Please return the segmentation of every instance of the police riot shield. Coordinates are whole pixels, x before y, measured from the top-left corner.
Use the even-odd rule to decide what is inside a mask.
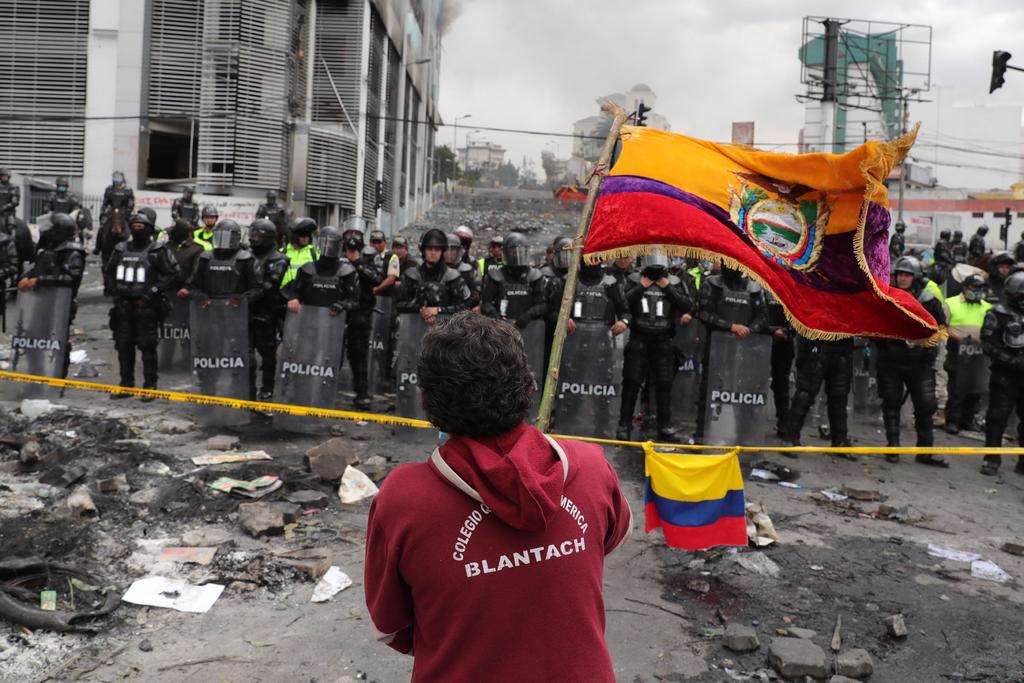
[[[972,394],[985,394],[989,393],[990,367],[990,359],[983,352],[980,340],[970,338],[957,344],[956,371],[956,392],[961,396]]]
[[[326,408],[333,408],[335,404],[345,331],[345,313],[332,316],[329,308],[306,305],[301,307],[299,313],[288,313],[285,319],[283,341],[279,349],[274,395],[275,403]],[[275,428],[289,431],[307,433],[327,433],[330,427],[329,421],[315,418],[275,413],[273,423]]]
[[[878,397],[876,385],[875,360],[874,347],[864,339],[856,338],[854,347],[853,359],[852,403],[854,412],[863,415],[880,415],[880,404]]]
[[[428,327],[418,313],[403,313],[398,316],[399,322],[397,355],[396,362],[396,415],[417,419],[425,419],[425,415],[421,402],[420,392],[417,381],[417,363],[423,337]],[[398,428],[395,435],[404,440],[412,440],[419,430],[410,428]]]
[[[526,328],[519,330],[523,340],[529,366],[534,379],[534,391],[527,420],[532,422],[538,414],[545,376],[544,370],[546,366],[545,351],[545,321],[540,319],[530,321]]]
[[[172,307],[158,328],[158,341],[159,368],[162,373],[186,372],[190,366],[189,301],[172,296]]]
[[[703,344],[707,329],[699,320],[693,319],[689,324],[677,326],[673,342],[677,366],[677,370],[672,387],[672,399],[673,412],[677,420],[690,421],[696,420],[703,360]]]
[[[611,334],[608,325],[602,321],[576,321],[576,331],[566,336],[561,362],[557,388],[554,426],[561,433],[579,436],[609,437],[613,434],[619,411],[624,347]]]
[[[11,340],[11,372],[58,378],[63,378],[68,351],[68,333],[72,295],[71,289],[66,287],[42,287],[18,293],[17,313]],[[28,398],[52,398],[61,394],[59,388],[23,383],[11,383],[3,394],[13,400]]]
[[[391,390],[390,383],[390,368],[392,309],[393,301],[392,297],[376,296],[371,325],[370,344],[368,362],[368,385],[372,394],[384,394]]]
[[[769,389],[770,381],[771,337],[764,335],[752,335],[741,341],[729,333],[714,331],[709,338],[710,350],[707,389],[704,433],[706,445],[755,445],[764,443],[770,415]]]
[[[193,381],[197,392],[202,395],[249,400],[250,396],[250,368],[252,360],[250,354],[248,302],[243,301],[235,307],[226,299],[212,299],[204,309],[197,300],[191,302],[189,323]],[[204,426],[240,426],[248,423],[250,415],[244,410],[219,406],[199,406],[195,412],[197,421]]]

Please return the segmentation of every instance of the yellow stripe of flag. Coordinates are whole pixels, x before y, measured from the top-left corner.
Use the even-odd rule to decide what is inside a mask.
[[[645,444],[645,473],[650,479],[651,488],[659,497],[684,502],[698,502],[722,499],[729,490],[743,490],[743,481],[736,452],[732,452],[721,455],[699,455],[659,453],[649,444]]]

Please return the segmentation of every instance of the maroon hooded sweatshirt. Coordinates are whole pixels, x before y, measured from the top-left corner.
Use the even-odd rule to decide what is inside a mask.
[[[602,586],[604,557],[624,541],[632,525],[631,513],[616,476],[599,447],[574,441],[556,441],[523,423],[505,434],[477,440],[454,435],[425,462],[399,466],[390,474],[373,503],[369,514],[364,583],[369,613],[381,639],[399,652],[415,654],[413,681],[615,681],[613,667],[604,637],[605,617]]]

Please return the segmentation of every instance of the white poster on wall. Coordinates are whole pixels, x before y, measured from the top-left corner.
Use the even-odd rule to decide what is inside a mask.
[[[220,219],[230,218],[237,221],[244,226],[251,223],[259,206],[263,201],[259,198],[196,194],[193,199],[200,208],[208,204],[213,205],[218,211]],[[181,197],[181,193],[176,193],[142,190],[136,190],[135,195],[135,204],[137,208],[146,207],[152,207],[157,213],[157,227],[162,228],[168,227],[172,224],[171,213],[171,207],[176,198]]]

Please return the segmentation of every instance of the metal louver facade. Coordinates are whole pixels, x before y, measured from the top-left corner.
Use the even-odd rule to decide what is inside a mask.
[[[371,7],[367,84],[366,121],[363,196],[363,217],[370,219],[376,219],[376,185],[378,178],[379,148],[381,137],[381,118],[385,101],[382,91],[383,79],[385,75],[387,48],[389,44],[384,25],[376,9]]]
[[[198,117],[201,86],[204,0],[151,0],[151,14],[149,52],[148,111],[151,117]]]
[[[26,174],[81,176],[83,172],[89,11],[89,0],[0,0],[0,41],[6,57],[0,61],[0,164]]]
[[[222,188],[244,187],[281,189],[287,185],[288,137],[289,76],[293,67],[289,52],[292,36],[293,3],[289,0],[205,0],[198,161],[198,180],[202,186]]]
[[[401,83],[400,74],[401,61],[397,50],[392,42],[388,39],[387,82],[385,88],[385,106],[383,188],[385,200],[385,206],[390,207],[395,190],[394,175],[394,160],[396,149],[399,121],[398,100]]]

